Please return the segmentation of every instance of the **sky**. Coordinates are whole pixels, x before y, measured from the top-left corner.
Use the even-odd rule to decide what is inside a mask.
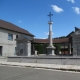
[[[0,19],[10,22],[26,30],[27,30],[31,33],[35,35],[35,38],[41,38],[43,39],[48,37],[49,30],[49,26],[48,21],[49,21],[49,17],[47,16],[49,13],[50,11],[53,15],[52,18],[53,24],[52,28],[53,34],[53,38],[57,37],[64,36],[68,35],[72,30],[73,32],[75,27],[76,27],[80,28],[80,0],[0,0]]]

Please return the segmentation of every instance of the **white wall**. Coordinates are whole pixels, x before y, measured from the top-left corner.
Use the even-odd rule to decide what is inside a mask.
[[[3,29],[0,29],[0,46],[2,46],[2,56],[14,56],[15,52],[16,43],[15,38],[16,40],[16,35],[20,35],[18,36],[22,35],[23,35],[23,34],[11,31]],[[14,34],[13,35],[13,40],[8,40],[8,33]]]

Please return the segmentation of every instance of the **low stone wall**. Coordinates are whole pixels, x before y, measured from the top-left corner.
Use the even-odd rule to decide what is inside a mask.
[[[60,56],[54,57],[56,56],[52,57],[50,56],[44,57],[40,56],[42,57],[24,57],[20,56],[18,57],[8,57],[8,62],[18,62],[31,63],[36,63],[49,64],[57,64],[70,65],[80,65],[80,57],[73,56],[69,57],[71,56],[64,56],[66,57]]]

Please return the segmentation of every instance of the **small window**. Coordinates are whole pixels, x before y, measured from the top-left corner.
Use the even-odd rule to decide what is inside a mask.
[[[18,35],[16,35],[16,40],[18,37]]]
[[[8,33],[8,40],[13,40],[13,34]]]

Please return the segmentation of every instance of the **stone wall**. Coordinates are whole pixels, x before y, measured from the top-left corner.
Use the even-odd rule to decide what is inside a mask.
[[[31,56],[31,41],[29,40],[30,38],[29,39],[24,36],[20,36],[20,37],[16,39],[17,43],[17,56]]]
[[[18,62],[31,63],[36,63],[49,64],[57,64],[70,65],[80,65],[80,57],[78,56],[79,57],[74,56],[70,57],[71,56],[68,57],[63,57],[65,56],[60,57],[62,56],[56,57],[57,56],[51,57],[48,56],[44,57],[26,57],[22,56],[24,57],[20,56],[22,57],[18,56],[20,57],[16,56],[18,57],[8,57],[8,62]]]
[[[80,55],[80,35],[74,34],[72,37],[73,50],[73,55]]]

